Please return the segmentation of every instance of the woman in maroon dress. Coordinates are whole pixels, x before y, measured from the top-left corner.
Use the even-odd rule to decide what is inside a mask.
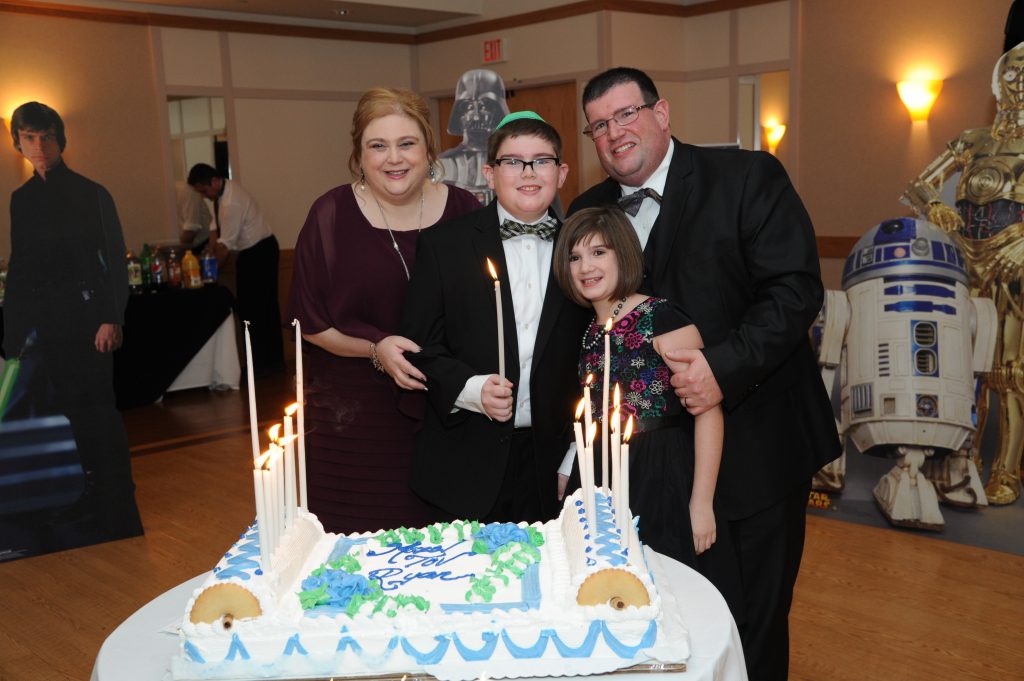
[[[404,526],[417,527],[436,520],[435,512],[409,490],[409,477],[414,435],[424,410],[422,375],[402,354],[419,349],[414,342],[396,335],[415,258],[417,234],[424,228],[481,207],[469,192],[442,184],[426,102],[410,91],[379,88],[364,93],[353,116],[350,168],[357,182],[332,189],[314,202],[296,244],[294,273],[289,302],[290,314],[300,321],[304,340],[304,381],[306,406],[308,505],[328,531],[351,533]]]

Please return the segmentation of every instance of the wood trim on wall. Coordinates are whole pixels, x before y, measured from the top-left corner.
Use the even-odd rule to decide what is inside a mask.
[[[513,28],[604,11],[679,17],[691,17],[772,3],[780,0],[714,0],[690,6],[679,6],[639,0],[587,0],[530,12],[416,34],[410,34],[244,21],[72,5],[49,4],[30,0],[0,0],[0,11],[125,24],[283,36],[412,45],[435,42]]]

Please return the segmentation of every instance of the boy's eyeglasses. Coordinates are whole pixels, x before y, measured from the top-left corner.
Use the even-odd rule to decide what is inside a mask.
[[[528,166],[534,173],[539,174],[552,171],[559,165],[560,161],[557,157],[540,157],[529,161],[515,158],[499,158],[494,160],[492,164],[504,175],[509,176],[515,176],[524,173]]]
[[[612,119],[609,119],[596,121],[588,126],[583,130],[583,134],[593,139],[597,139],[608,133],[610,120],[614,120],[619,126],[627,126],[637,119],[641,110],[647,108],[653,109],[654,104],[644,104],[627,107],[613,114]]]

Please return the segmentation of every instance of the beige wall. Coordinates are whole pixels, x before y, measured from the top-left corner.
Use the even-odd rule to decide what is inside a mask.
[[[9,194],[29,177],[31,170],[9,142],[9,117],[15,107],[26,101],[39,100],[57,109],[65,121],[68,140],[65,156],[68,166],[106,186],[116,202],[127,242],[133,247],[151,235],[169,234],[172,228],[165,216],[171,211],[159,132],[160,105],[155,95],[149,29],[145,27],[6,13],[0,19],[0,114],[4,119],[4,135],[0,145],[0,257],[9,254]]]
[[[944,144],[966,128],[991,125],[995,106],[990,90],[991,70],[1001,51],[1004,25],[1009,5],[1005,0],[978,0],[972,3],[907,0],[896,3],[883,0],[805,0],[802,4],[802,52],[798,84],[799,126],[792,132],[799,136],[801,178],[799,189],[820,234],[858,236],[881,220],[909,212],[897,199],[908,182],[941,152]],[[895,83],[915,68],[930,65],[946,83],[927,123],[913,125],[896,92]]]

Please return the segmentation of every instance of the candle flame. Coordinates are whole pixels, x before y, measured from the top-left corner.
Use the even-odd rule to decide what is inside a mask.
[[[586,437],[586,442],[592,446],[596,432],[597,426],[597,422],[592,422],[587,430]]]
[[[282,426],[280,423],[274,425],[268,430],[268,434],[271,442],[277,442],[279,439],[279,433]]]
[[[585,400],[581,399],[578,403],[578,405],[575,411],[575,419],[578,420],[580,419],[583,413],[585,406]]]
[[[606,333],[610,332],[610,331],[612,327],[612,318],[608,318],[605,325],[605,331]]]
[[[299,406],[298,402],[296,402],[286,407],[285,412],[286,416],[291,416],[297,411]]]
[[[617,409],[620,404],[620,387],[618,383],[615,383],[613,404]]]
[[[633,426],[633,417],[631,413],[628,418],[626,426],[623,435],[623,442],[628,441],[632,434]]]
[[[279,440],[277,444],[282,447],[298,439],[298,435],[294,434],[290,436],[283,437]]]
[[[618,405],[616,405],[613,411],[611,423],[611,431],[615,433],[619,432],[619,428],[621,423],[620,416],[620,411]]]
[[[499,279],[495,268],[492,262],[489,258],[485,258],[489,272],[493,279],[495,280]]]
[[[585,385],[589,386],[594,380],[594,376],[592,373],[588,373],[585,381]]]
[[[259,469],[263,468],[266,463],[269,459],[272,452],[268,449],[267,451],[261,454],[259,458],[258,457],[254,463],[254,468],[258,470]]]

